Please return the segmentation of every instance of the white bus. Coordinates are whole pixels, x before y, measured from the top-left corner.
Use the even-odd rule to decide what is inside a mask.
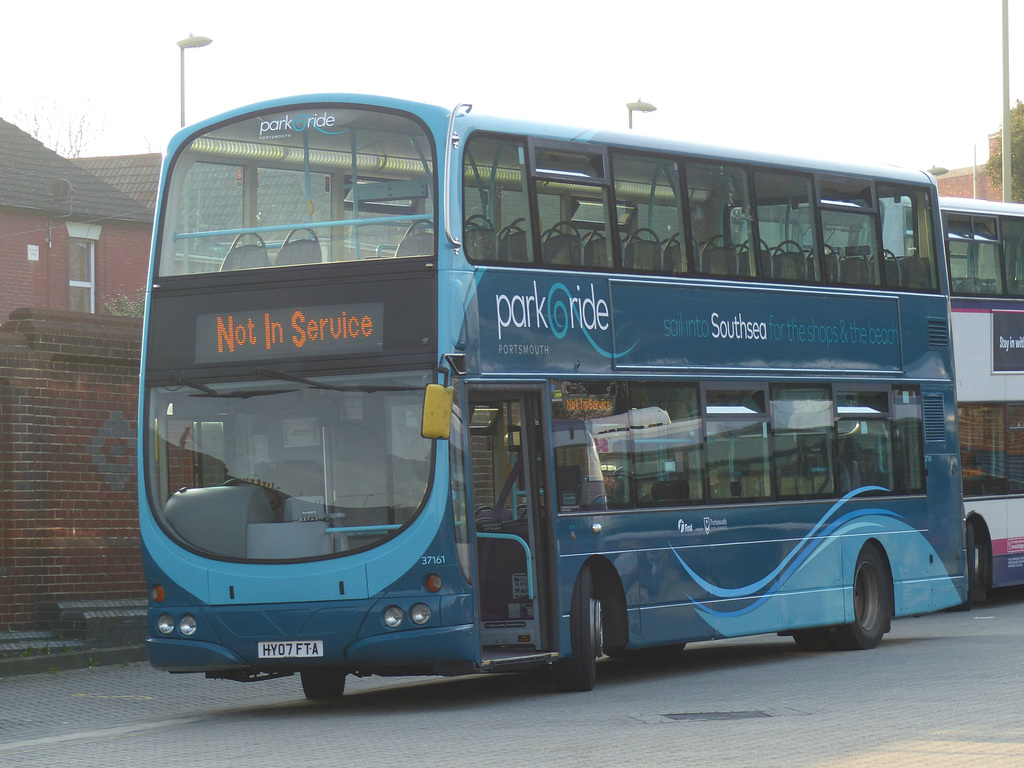
[[[946,198],[940,201],[948,252],[951,283],[952,325],[959,411],[963,490],[967,519],[967,545],[974,555],[969,558],[971,599],[983,601],[991,588],[1024,583],[1024,205]]]

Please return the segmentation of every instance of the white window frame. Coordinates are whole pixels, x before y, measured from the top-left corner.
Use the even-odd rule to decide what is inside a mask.
[[[73,238],[69,241],[69,259],[72,248],[80,245],[86,248],[88,272],[88,280],[77,280],[69,278],[69,289],[82,288],[88,289],[89,301],[88,313],[95,313],[95,242],[87,239]],[[68,304],[71,304],[69,290],[69,299]]]

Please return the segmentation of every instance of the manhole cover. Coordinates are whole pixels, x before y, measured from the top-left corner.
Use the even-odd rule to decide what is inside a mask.
[[[749,719],[771,717],[767,712],[753,710],[755,711],[711,712],[671,713],[662,716],[672,720],[681,721],[731,720]]]

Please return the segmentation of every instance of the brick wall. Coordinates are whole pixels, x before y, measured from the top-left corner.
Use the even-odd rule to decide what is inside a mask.
[[[65,600],[140,598],[145,596],[138,536],[136,482],[136,405],[142,321],[57,311],[18,309],[0,329],[0,630],[33,628],[39,621],[39,604]]]
[[[975,175],[972,168],[959,169],[951,171],[937,178],[937,183],[940,195],[949,197],[964,198],[975,198],[980,200],[997,201],[1002,201],[1002,185],[995,185],[984,172],[984,166],[979,165]]]

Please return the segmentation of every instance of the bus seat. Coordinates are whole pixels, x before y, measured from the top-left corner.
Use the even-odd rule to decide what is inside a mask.
[[[607,268],[612,266],[609,256],[607,238],[600,232],[594,231],[587,234],[584,239],[583,250],[583,265],[586,267],[594,267]]]
[[[645,228],[641,228],[627,236],[623,245],[623,265],[625,269],[632,271],[649,272],[661,270],[662,251],[660,242],[654,232]]]
[[[849,256],[840,260],[839,265],[839,282],[844,284],[861,286],[868,285],[873,285],[871,263],[867,258],[859,256]]]
[[[671,478],[656,481],[652,484],[651,493],[652,500],[661,504],[659,505],[680,504],[688,502],[690,497],[690,489],[688,481],[684,478]]]
[[[901,284],[905,287],[913,289],[928,289],[932,287],[931,283],[929,262],[925,259],[915,256],[908,256],[898,259],[901,277]]]
[[[772,256],[772,277],[777,280],[801,282],[806,279],[806,260],[802,252],[788,251],[779,251]]]
[[[434,255],[434,235],[432,222],[423,220],[413,222],[406,231],[396,251],[395,257],[430,256]]]
[[[243,233],[236,236],[228,250],[221,265],[221,271],[264,268],[272,266],[268,256],[265,243],[259,235],[254,233]],[[245,244],[240,241],[247,236],[255,238],[258,242]]]
[[[899,287],[905,285],[901,276],[901,271],[899,262],[894,257],[886,257],[883,261],[883,269],[885,277],[886,286],[890,288]]]
[[[832,285],[838,283],[839,273],[839,259],[837,254],[833,251],[826,249],[825,253],[820,258],[820,266],[821,272],[827,284]],[[812,258],[812,264],[819,258],[816,256]]]
[[[322,253],[318,238],[312,229],[304,230],[291,230],[286,237],[277,254],[275,261],[275,266],[288,266],[322,262]],[[294,240],[291,236],[300,231],[307,231],[312,237]]]
[[[525,220],[519,217],[498,232],[497,253],[497,261],[504,263],[524,263],[529,261],[529,253],[527,233],[523,227]]]
[[[480,214],[475,214],[468,217],[464,225],[463,238],[466,254],[470,259],[485,261],[494,261],[497,256],[498,247],[497,236],[492,222],[486,217]]]
[[[666,242],[663,253],[664,269],[671,274],[682,274],[686,273],[685,256],[682,249],[678,233],[676,233]]]
[[[542,234],[542,255],[544,263],[549,265],[572,266],[582,266],[582,240],[576,228],[569,222],[562,222],[557,223]]]
[[[712,246],[705,249],[702,255],[702,273],[719,276],[737,276],[737,253],[729,247]]]

